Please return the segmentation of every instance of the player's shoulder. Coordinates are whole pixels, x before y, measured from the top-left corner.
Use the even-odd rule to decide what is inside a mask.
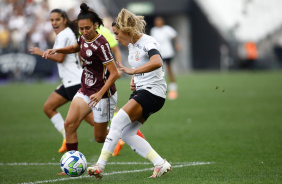
[[[68,27],[66,28],[59,33],[57,37],[63,39],[70,38],[74,39],[72,38],[76,39],[75,36],[75,35],[72,30]]]
[[[142,42],[144,45],[149,43],[153,43],[157,42],[155,38],[149,35],[145,34],[143,34],[142,38]]]
[[[95,41],[99,43],[99,45],[103,45],[108,44],[108,42],[106,38],[106,37],[101,34],[100,33]]]

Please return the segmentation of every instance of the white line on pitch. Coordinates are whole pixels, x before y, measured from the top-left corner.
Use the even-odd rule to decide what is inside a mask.
[[[22,162],[24,163],[0,163],[0,166],[26,166],[33,165],[31,166],[42,165],[60,165],[59,161],[58,163],[28,163]],[[113,165],[148,165],[152,163],[150,162],[110,162],[106,164]],[[88,163],[88,165],[91,165],[91,163]]]
[[[38,181],[34,182],[18,183],[21,184],[37,184],[53,182],[62,181],[78,179],[89,177],[90,176],[82,176],[78,177],[72,177],[57,179],[52,180]],[[203,165],[213,164],[213,162],[184,162],[184,163],[177,165],[172,166],[172,170],[174,168],[178,168],[190,166]],[[120,171],[115,171],[110,173],[106,173],[103,175],[111,175],[118,174],[133,173],[142,172],[144,171],[153,170],[152,166],[151,168],[148,168],[136,170]],[[113,164],[115,163],[118,164],[118,162],[109,162]],[[146,163],[147,165],[147,162],[140,162],[141,164],[144,163],[142,164]],[[121,162],[122,164],[127,163],[127,162]],[[128,162],[128,163],[133,164],[132,163],[132,162]],[[139,163],[139,162],[135,162],[135,163]],[[179,161],[178,163],[180,163]]]

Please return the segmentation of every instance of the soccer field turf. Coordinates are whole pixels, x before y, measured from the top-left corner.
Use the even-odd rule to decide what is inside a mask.
[[[45,101],[58,84],[43,83],[23,84],[12,83],[0,86],[0,121],[1,125],[0,134],[0,167],[0,183],[27,183],[31,184],[42,183],[121,183],[125,184],[140,183],[237,183],[254,183],[282,183],[282,74],[280,70],[276,72],[232,72],[228,73],[206,72],[200,72],[177,76],[177,81],[179,85],[179,98],[173,101],[167,100],[163,108],[157,113],[152,115],[141,129],[146,138],[155,150],[172,164],[172,172],[157,179],[148,179],[152,172],[152,165],[146,160],[132,151],[128,145],[124,146],[119,156],[111,158],[105,170],[105,175],[101,181],[88,177],[85,172],[82,177],[72,178],[65,176],[55,176],[61,171],[59,162],[62,155],[57,152],[61,145],[62,137],[56,130],[51,122],[43,112],[43,105]],[[103,144],[93,142],[93,129],[85,122],[78,128],[79,149],[85,156],[89,164],[93,164],[98,159]],[[118,97],[118,106],[121,107],[127,100],[130,94],[129,87],[130,78],[122,78],[117,81]],[[69,103],[59,109],[64,118],[67,114]]]

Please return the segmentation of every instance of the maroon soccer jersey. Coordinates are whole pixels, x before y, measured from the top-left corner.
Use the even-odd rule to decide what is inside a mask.
[[[98,34],[99,35],[92,40],[87,40],[81,35],[78,39],[77,43],[80,48],[80,55],[83,62],[83,71],[81,79],[81,87],[80,91],[85,95],[89,96],[93,94],[98,92],[104,85],[108,78],[110,74],[106,67],[106,65],[114,61],[109,44],[106,39],[102,35]],[[102,98],[107,98],[114,94],[116,90],[115,84],[113,84],[108,91],[104,94]]]

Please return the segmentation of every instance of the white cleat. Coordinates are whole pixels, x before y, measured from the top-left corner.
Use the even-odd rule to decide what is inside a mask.
[[[169,172],[170,170],[171,172],[171,165],[165,160],[164,159],[164,163],[160,165],[156,165],[154,168],[154,171],[152,176],[149,177],[151,178],[155,178],[160,177],[165,174]]]
[[[98,164],[96,164],[92,166],[87,168],[88,175],[92,176],[93,175],[97,178],[102,179],[103,175],[103,171],[104,169]]]

